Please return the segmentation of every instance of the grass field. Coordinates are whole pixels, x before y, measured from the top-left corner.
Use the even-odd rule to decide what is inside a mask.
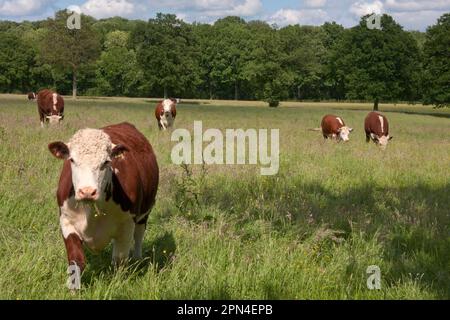
[[[170,163],[171,133],[159,133],[153,115],[154,105],[145,99],[66,99],[65,124],[59,128],[40,129],[36,103],[26,101],[25,96],[0,96],[0,298],[5,299],[450,299],[450,110],[434,110],[428,106],[380,105],[390,121],[392,141],[385,152],[364,141],[363,120],[371,106],[363,104],[311,103],[288,103],[274,109],[247,102],[236,104],[194,102],[179,105],[175,128],[192,128],[194,120],[203,120],[203,128],[280,128],[280,170],[277,176],[261,177],[257,166],[192,166],[186,170]],[[67,141],[76,130],[86,127],[98,127],[123,121],[131,122],[145,134],[154,147],[160,167],[160,185],[156,205],[151,215],[144,245],[145,261],[114,271],[110,264],[111,246],[98,256],[87,253],[88,265],[82,279],[83,289],[73,296],[66,288],[66,254],[59,227],[55,192],[62,163],[52,157],[47,148],[47,143],[58,140]],[[339,114],[355,129],[348,144],[339,144],[324,140],[319,133],[306,130],[318,126],[325,113]],[[375,264],[381,268],[381,290],[368,290],[366,268]]]

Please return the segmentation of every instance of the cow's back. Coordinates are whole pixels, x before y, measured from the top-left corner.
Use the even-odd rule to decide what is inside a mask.
[[[112,160],[113,174],[113,192],[112,196],[114,201],[122,206],[122,210],[131,212],[139,215],[148,212],[154,204],[158,186],[159,178],[159,171],[155,155],[151,145],[142,133],[141,133],[132,125],[128,123],[123,123],[109,126],[101,129],[110,137],[113,144],[124,146],[129,150],[125,152],[124,157]]]
[[[374,134],[378,136],[378,137],[387,136],[389,135],[389,124],[387,118],[383,115],[379,113],[375,112],[370,112],[365,119],[365,131],[367,135]]]
[[[344,121],[341,118],[334,115],[327,115],[323,117],[321,124],[322,131],[324,135],[337,134],[339,129],[345,125]],[[341,119],[342,122],[339,121],[338,118]]]
[[[56,110],[55,111],[53,97],[54,92],[48,89],[43,89],[37,93],[37,103],[39,110],[43,112],[46,115],[62,115],[64,112],[64,100],[58,93],[57,96],[57,102],[55,106]]]

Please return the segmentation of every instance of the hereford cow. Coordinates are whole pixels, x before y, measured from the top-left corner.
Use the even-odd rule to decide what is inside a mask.
[[[158,103],[158,104],[155,109],[155,116],[157,120],[158,124],[160,130],[166,130],[171,127],[172,127],[176,116],[176,105],[177,103],[175,99],[166,99]]]
[[[36,93],[32,92],[31,92],[26,96],[28,96],[28,100],[35,100],[37,96]]]
[[[324,139],[335,139],[339,142],[340,140],[345,142],[349,141],[349,134],[354,130],[351,128],[346,126],[342,118],[334,115],[327,115],[323,117],[321,124],[321,128]]]
[[[365,119],[365,125],[366,141],[368,142],[372,139],[375,143],[384,149],[387,145],[389,141],[393,139],[393,137],[389,135],[389,124],[387,118],[383,115],[376,112],[370,112]]]
[[[38,92],[38,94],[34,93],[28,93],[28,99],[31,100],[37,99],[38,111],[39,113],[41,126],[44,127],[44,122],[52,124],[59,123],[64,119],[64,101],[62,97],[58,94],[47,89],[45,89]]]
[[[60,214],[60,225],[66,248],[69,265],[76,264],[82,271],[85,266],[85,258],[83,250],[83,244],[94,252],[98,252],[103,249],[113,240],[112,260],[116,265],[128,259],[134,241],[133,257],[142,258],[142,243],[149,213],[154,204],[158,186],[159,171],[155,155],[149,141],[130,123],[122,123],[99,129],[83,129],[74,134],[68,143],[56,142],[49,144],[49,150],[56,157],[64,160],[64,163],[57,192],[57,198]]]

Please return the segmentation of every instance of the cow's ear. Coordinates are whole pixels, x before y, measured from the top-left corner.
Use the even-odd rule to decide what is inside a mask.
[[[349,128],[349,132],[353,132],[355,130],[353,128]]]
[[[393,139],[393,136],[390,136],[389,139],[389,141]]]
[[[68,147],[65,143],[58,141],[59,142],[54,142],[49,144],[48,146],[49,150],[56,158],[65,160],[69,158],[70,152]]]
[[[129,151],[127,147],[124,146],[119,144],[114,146],[111,152],[111,159],[114,159],[119,158],[123,156],[124,152]]]

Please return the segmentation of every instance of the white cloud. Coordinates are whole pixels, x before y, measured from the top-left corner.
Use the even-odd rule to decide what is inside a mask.
[[[135,9],[135,5],[127,0],[89,0],[81,6],[81,11],[85,14],[90,15],[96,18],[103,18],[115,16],[119,16],[126,17],[130,16],[134,13]]]
[[[391,9],[395,11],[413,11],[446,10],[450,10],[450,0],[417,0],[413,1],[409,0],[386,0],[385,5],[387,9]]]
[[[40,13],[49,2],[49,0],[0,0],[0,16],[11,16],[15,17],[26,16],[34,15]]]
[[[350,8],[350,12],[357,16],[362,16],[373,13],[380,14],[384,11],[384,6],[382,2],[377,0],[371,3],[367,2],[358,1],[352,4]]]
[[[217,17],[231,15],[237,15],[247,17],[256,15],[262,11],[262,4],[261,0],[157,0],[155,1],[147,1],[149,6],[149,7],[159,9],[166,8],[186,13],[192,17],[198,16],[207,17]]]
[[[246,0],[244,3],[236,5],[232,10],[232,11],[234,15],[251,16],[257,14],[262,8],[262,4],[260,0]]]
[[[398,22],[408,30],[422,30],[429,26],[436,24],[439,17],[445,13],[445,11],[438,11],[430,10],[428,11],[420,11],[420,13],[412,12],[411,11],[395,12],[391,13],[394,19]]]
[[[314,8],[320,8],[325,6],[327,1],[328,0],[306,0],[305,3],[307,7]]]
[[[324,10],[320,9],[306,9],[302,10],[288,9],[280,9],[268,19],[269,23],[274,24],[281,26],[298,24],[307,25],[318,25],[324,23],[328,19],[328,15]]]

